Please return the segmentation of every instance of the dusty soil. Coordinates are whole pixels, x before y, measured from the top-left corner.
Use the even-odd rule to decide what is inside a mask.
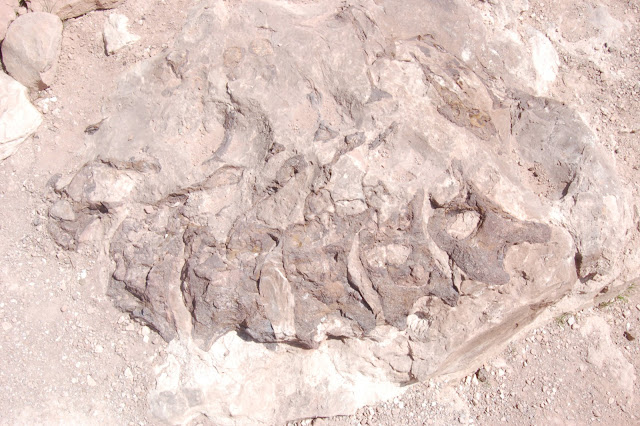
[[[182,0],[128,0],[115,11],[129,17],[131,32],[142,36],[139,43],[106,57],[101,33],[104,20],[113,11],[97,11],[65,22],[57,82],[47,91],[34,94],[34,102],[46,117],[35,138],[23,145],[17,153],[0,164],[0,259],[0,382],[3,390],[0,400],[1,424],[100,424],[137,425],[156,424],[149,416],[146,395],[152,385],[152,368],[163,361],[165,342],[115,309],[105,295],[106,271],[100,268],[99,253],[71,253],[60,250],[47,236],[46,221],[53,185],[79,169],[85,161],[86,127],[100,121],[109,112],[102,110],[103,101],[115,90],[118,75],[133,64],[158,53],[169,44],[187,15],[189,2]],[[495,424],[640,424],[639,380],[640,356],[640,293],[633,286],[622,295],[611,294],[612,301],[601,306],[559,315],[555,320],[518,337],[500,355],[488,361],[482,371],[461,380],[430,382],[413,386],[403,397],[360,410],[355,416],[313,420],[313,424],[441,424],[462,423]],[[534,0],[520,19],[547,34],[551,32],[566,40],[600,34],[602,43],[572,51],[553,41],[562,59],[561,74],[552,95],[575,107],[598,135],[602,144],[615,154],[620,175],[636,200],[640,197],[640,2],[619,0],[567,2],[561,4]],[[591,10],[603,5],[611,18],[632,23],[616,41],[606,42],[606,32],[589,20]],[[492,2],[470,0],[490,17]],[[631,237],[630,253],[640,245],[638,230]],[[202,417],[192,424],[216,424]]]

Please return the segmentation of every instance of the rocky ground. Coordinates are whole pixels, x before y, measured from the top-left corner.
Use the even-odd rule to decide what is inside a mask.
[[[574,313],[567,313],[513,342],[498,356],[490,360],[483,368],[462,380],[448,381],[435,380],[425,384],[416,385],[400,398],[376,406],[363,408],[354,416],[323,419],[298,424],[338,425],[381,425],[404,424],[408,425],[473,424],[514,424],[518,425],[541,424],[638,424],[638,386],[636,374],[640,366],[638,342],[634,333],[640,323],[639,295],[631,291],[599,306]]]
[[[86,162],[85,130],[109,113],[101,110],[104,99],[114,92],[119,73],[168,46],[185,18],[189,4],[183,0],[127,0],[113,11],[96,11],[65,21],[57,77],[48,90],[33,93],[33,102],[45,117],[35,137],[0,165],[0,260],[0,381],[3,391],[0,401],[1,424],[158,424],[148,413],[147,392],[152,386],[150,370],[164,361],[166,343],[156,335],[115,309],[105,293],[105,272],[98,253],[73,253],[60,250],[49,238],[45,222],[57,176],[68,176]],[[579,312],[558,312],[556,318],[518,337],[476,373],[461,380],[436,380],[412,386],[402,397],[360,410],[355,416],[300,421],[295,424],[351,425],[400,424],[639,424],[640,312],[640,280],[620,294],[604,294],[602,303]],[[520,18],[549,36],[561,57],[560,78],[553,86],[553,96],[575,107],[608,149],[615,153],[619,174],[636,199],[640,196],[640,41],[640,2],[616,0],[554,3],[535,0]],[[101,32],[106,18],[114,11],[129,17],[130,31],[141,37],[139,41],[107,57]],[[497,1],[467,0],[483,11],[489,21]],[[191,424],[216,424],[215,419],[200,418]],[[632,236],[636,248],[640,243],[637,233]]]

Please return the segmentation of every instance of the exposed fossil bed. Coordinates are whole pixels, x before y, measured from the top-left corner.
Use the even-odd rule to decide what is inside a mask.
[[[618,181],[612,160],[576,111],[544,95],[556,77],[559,58],[548,38],[530,27],[518,38],[507,24],[518,14],[518,3],[500,5],[502,19],[488,27],[476,9],[459,1],[233,2],[207,0],[194,7],[179,37],[165,53],[138,64],[121,79],[104,121],[86,131],[96,154],[70,179],[53,182],[59,199],[50,208],[49,232],[58,244],[72,251],[83,245],[100,245],[109,260],[109,292],[116,304],[169,340],[170,355],[149,401],[156,417],[178,424],[204,413],[222,424],[275,423],[299,418],[352,413],[358,407],[400,393],[406,385],[438,375],[467,373],[555,303],[586,306],[603,287],[620,285],[633,276],[622,256],[633,221],[628,194]]]

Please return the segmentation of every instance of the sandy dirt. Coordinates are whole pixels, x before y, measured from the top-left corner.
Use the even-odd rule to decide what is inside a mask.
[[[186,0],[128,0],[113,11],[98,11],[65,22],[57,80],[49,90],[32,95],[34,103],[44,114],[44,121],[33,140],[25,143],[14,156],[0,163],[0,337],[1,424],[90,424],[147,425],[158,424],[148,413],[147,392],[153,385],[151,371],[163,361],[165,344],[162,339],[115,309],[105,293],[107,271],[96,261],[98,253],[74,253],[61,250],[48,238],[47,215],[55,184],[80,168],[86,161],[87,126],[98,122],[109,112],[101,110],[104,100],[115,90],[118,75],[131,66],[167,48],[186,17],[189,4]],[[430,382],[413,386],[403,397],[362,409],[355,416],[300,421],[295,424],[351,425],[494,424],[640,424],[639,380],[640,358],[640,279],[622,294],[605,295],[612,301],[582,311],[563,313],[545,325],[520,336],[478,372],[460,380]],[[577,109],[609,150],[614,153],[621,178],[636,200],[640,195],[640,1],[547,2],[534,0],[520,19],[544,33],[554,32],[565,41],[597,34],[605,42],[573,52],[554,42],[561,59],[560,75],[552,95]],[[141,36],[141,41],[108,57],[104,52],[102,25],[111,12],[123,13],[130,20],[130,31]],[[633,23],[615,41],[607,42],[603,27],[587,18],[600,6],[605,11],[595,16]],[[492,2],[468,0],[490,16]],[[630,253],[640,245],[639,230],[630,236]],[[200,418],[191,424],[215,424],[215,419]]]

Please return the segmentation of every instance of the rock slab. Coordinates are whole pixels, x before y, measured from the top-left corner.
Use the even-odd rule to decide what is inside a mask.
[[[186,422],[203,412],[221,424],[275,424],[296,418],[347,414],[363,404],[394,394],[405,385],[438,375],[466,373],[561,299],[575,293],[588,300],[621,275],[626,230],[632,225],[626,192],[620,186],[610,157],[599,146],[595,135],[569,106],[539,95],[552,89],[556,74],[540,64],[555,55],[553,44],[529,27],[522,31],[533,35],[521,41],[486,25],[480,13],[465,1],[424,1],[282,2],[254,0],[238,3],[212,0],[196,5],[173,47],[159,56],[137,65],[124,77],[106,109],[112,113],[92,136],[95,156],[59,190],[60,200],[51,207],[49,232],[59,245],[72,250],[87,244],[100,244],[112,268],[107,291],[118,306],[171,342],[171,356],[150,399],[155,414],[167,422]]]
[[[15,152],[22,143],[37,130],[42,121],[42,117],[35,107],[30,103],[26,88],[22,85],[4,73],[0,72],[0,160],[4,160]]]
[[[29,88],[39,90],[47,88],[54,80],[57,69],[57,63],[61,45],[63,25],[59,17],[50,13],[40,12],[35,12],[19,16],[9,27],[5,39],[2,44],[2,52],[3,62],[8,73],[18,81]]]
[[[30,10],[52,13],[58,16],[61,20],[65,20],[83,15],[92,11],[97,10],[112,9],[122,4],[123,0],[35,0],[29,2],[29,6]]]

